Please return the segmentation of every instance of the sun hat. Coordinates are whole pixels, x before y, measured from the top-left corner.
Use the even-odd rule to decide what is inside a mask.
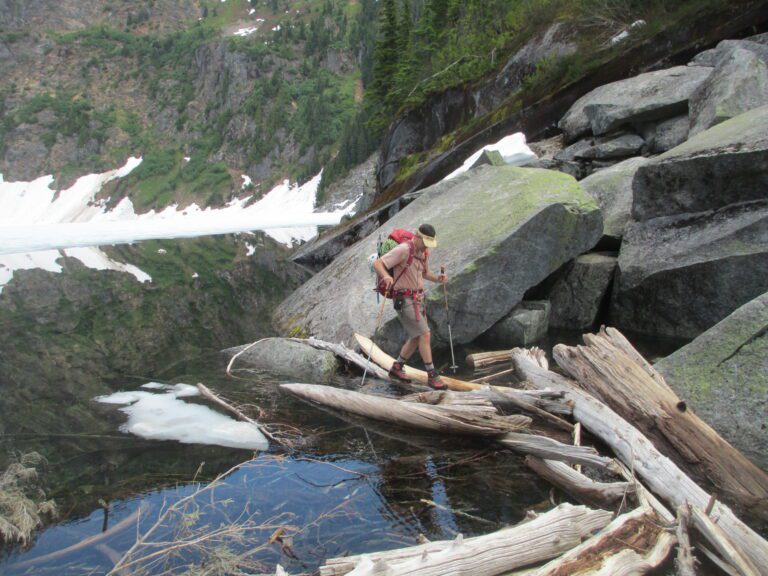
[[[435,230],[433,226],[425,223],[420,226],[417,233],[422,239],[425,246],[429,248],[433,248],[437,247],[436,234]]]

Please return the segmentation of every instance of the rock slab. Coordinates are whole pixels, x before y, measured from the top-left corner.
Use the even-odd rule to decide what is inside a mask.
[[[235,362],[234,368],[247,367],[267,372],[277,377],[288,378],[294,381],[313,383],[329,383],[339,366],[338,360],[332,352],[316,349],[307,344],[293,340],[282,338],[266,338],[261,340],[253,346],[247,345],[224,350],[225,354],[231,357],[240,353]]]
[[[450,318],[454,343],[469,343],[506,315],[521,301],[526,290],[536,285],[567,261],[590,249],[601,238],[602,222],[599,208],[572,177],[553,171],[530,168],[484,165],[453,179],[425,189],[421,196],[362,241],[347,249],[329,265],[296,291],[278,307],[274,317],[275,327],[284,333],[297,329],[325,340],[350,342],[354,332],[376,336],[377,344],[392,349],[402,342],[404,335],[389,302],[378,302],[373,289],[375,278],[369,270],[367,256],[375,251],[377,236],[385,237],[395,228],[415,229],[426,221],[435,226],[439,245],[430,255],[430,268],[436,271],[444,264],[451,280],[447,286]],[[435,342],[438,346],[448,344],[448,325],[442,287],[426,282],[427,313]],[[376,331],[379,313],[382,318]]]
[[[727,440],[759,466],[768,470],[768,291],[738,309],[684,347],[655,364],[668,383],[705,421],[711,425]]]
[[[643,221],[656,217],[718,209],[732,204],[768,198],[768,106],[762,106],[720,124],[698,134],[679,146],[655,158],[638,169],[633,184],[632,219]]]
[[[596,322],[603,302],[608,292],[617,264],[618,257],[614,254],[590,253],[578,257],[568,268],[563,276],[558,279],[552,288],[549,301],[551,306],[549,326],[553,328],[576,330],[590,329]]]

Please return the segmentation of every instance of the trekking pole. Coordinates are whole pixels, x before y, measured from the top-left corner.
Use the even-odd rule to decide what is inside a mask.
[[[377,332],[380,326],[387,298],[383,298],[378,314],[377,319],[376,326],[373,335],[371,339],[371,345],[369,348],[367,360],[364,370],[360,385],[362,387],[364,383],[371,360],[372,353],[374,346],[374,339]]]
[[[448,306],[447,285],[443,282],[444,295],[446,314],[449,336],[452,364],[450,367],[454,374],[455,374],[458,368],[455,361],[453,344],[452,339],[452,331],[451,327],[449,310]],[[445,275],[445,267],[441,265],[441,275]]]

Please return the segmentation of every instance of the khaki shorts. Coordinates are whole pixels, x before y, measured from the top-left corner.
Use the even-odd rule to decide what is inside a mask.
[[[423,302],[419,303],[419,318],[417,321],[413,299],[406,298],[402,309],[396,313],[409,338],[413,338],[418,337],[430,331],[429,330],[426,314],[426,310]]]

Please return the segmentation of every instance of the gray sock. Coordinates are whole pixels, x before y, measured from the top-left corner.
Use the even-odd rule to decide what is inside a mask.
[[[397,363],[404,364],[407,362],[407,359],[402,357],[402,355],[399,355],[396,361]]]
[[[425,363],[425,367],[428,372],[431,372],[435,370],[434,364],[432,363],[428,363],[430,364]]]

